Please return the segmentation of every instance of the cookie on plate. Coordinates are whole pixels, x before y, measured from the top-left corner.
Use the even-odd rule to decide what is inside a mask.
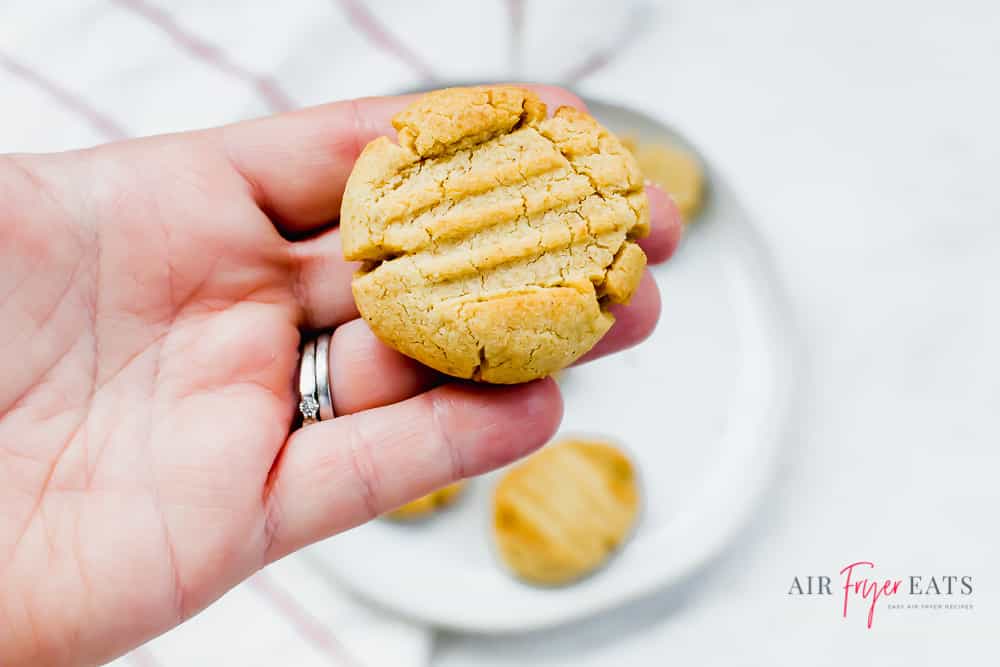
[[[514,574],[525,581],[545,585],[557,585],[572,582],[600,567],[630,534],[639,512],[639,490],[633,465],[619,449],[606,442],[574,439],[551,444],[507,472],[496,487],[494,499],[494,538],[498,555]]]
[[[391,519],[404,521],[422,518],[453,504],[458,498],[465,486],[466,481],[459,481],[436,490],[398,508],[384,515]]]
[[[704,196],[704,176],[702,168],[698,160],[686,150],[666,144],[658,143],[639,143],[634,151],[643,174],[670,194],[676,203],[685,223],[692,221],[700,209]]]
[[[383,136],[369,143],[359,157],[346,186],[340,221],[344,257],[365,262],[351,284],[358,309],[377,336],[395,349],[449,375],[494,383],[519,383],[542,377],[567,366],[591,348],[614,323],[607,304],[627,302],[640,280],[646,257],[633,239],[649,232],[648,208],[638,163],[616,138],[585,113],[564,106],[548,119],[545,106],[532,92],[515,86],[446,89],[426,94],[394,118],[398,144]]]

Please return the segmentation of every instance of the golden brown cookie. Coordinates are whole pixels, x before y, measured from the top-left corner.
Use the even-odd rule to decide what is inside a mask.
[[[635,472],[629,459],[617,448],[605,442],[580,440],[565,440],[548,446],[509,471],[497,485],[494,500],[494,535],[498,553],[503,562],[520,578],[537,584],[554,585],[569,583],[591,572],[603,564],[631,532],[639,511],[639,493]]]
[[[645,264],[645,254],[630,240],[648,232],[648,207],[637,162],[618,140],[588,115],[566,106],[547,119],[545,105],[531,92],[514,86],[446,89],[427,94],[394,118],[399,144],[383,136],[366,145],[348,181],[341,213],[341,236],[345,259],[365,261],[351,284],[359,311],[380,338],[401,352],[449,375],[496,383],[518,383],[545,376],[572,363],[598,341],[614,322],[606,304],[629,301]]]
[[[633,154],[637,153],[640,143],[637,136],[631,133],[619,135],[619,139],[623,146]]]
[[[424,517],[451,505],[456,501],[466,485],[466,481],[459,481],[436,490],[398,508],[386,514],[388,518],[396,520],[410,520]]]
[[[690,222],[699,211],[704,195],[704,175],[700,164],[696,158],[685,150],[665,144],[647,143],[639,144],[634,151],[643,174],[670,194],[676,203],[685,223]]]

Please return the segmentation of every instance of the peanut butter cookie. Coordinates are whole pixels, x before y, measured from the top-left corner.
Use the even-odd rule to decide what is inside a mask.
[[[494,500],[494,536],[499,556],[516,575],[529,582],[550,585],[569,583],[591,572],[604,563],[630,533],[638,514],[639,492],[632,464],[620,450],[605,442],[567,440],[548,446],[508,472],[497,485]]]
[[[447,374],[492,383],[519,383],[542,377],[567,366],[591,348],[614,323],[606,304],[627,301],[638,283],[646,257],[632,239],[648,232],[649,221],[642,176],[635,159],[616,138],[585,113],[564,106],[548,119],[545,106],[532,92],[512,86],[445,89],[425,95],[393,119],[399,144],[383,136],[366,145],[348,181],[341,212],[341,235],[345,259],[365,261],[351,284],[359,311],[377,335],[395,349]]]
[[[700,209],[704,196],[704,176],[702,168],[697,159],[687,151],[677,147],[665,144],[649,143],[636,146],[634,152],[644,176],[669,193],[676,203],[685,223],[692,221]]]
[[[450,505],[456,501],[465,486],[466,481],[460,481],[436,490],[386,514],[389,519],[404,521],[425,517]]]

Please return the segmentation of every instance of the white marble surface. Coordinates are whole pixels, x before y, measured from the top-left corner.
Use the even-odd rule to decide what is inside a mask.
[[[779,482],[736,546],[687,585],[651,596],[640,604],[555,632],[503,640],[439,636],[433,661],[441,666],[737,664],[985,664],[1000,656],[999,508],[1000,504],[1000,308],[1000,195],[1000,4],[990,0],[948,2],[671,0],[656,4],[639,37],[603,69],[579,83],[588,94],[630,103],[663,117],[699,144],[731,181],[771,242],[807,346],[800,412],[788,444]],[[180,58],[163,34],[104,2],[38,4],[15,0],[0,7],[0,52],[44,71],[135,134],[190,128],[269,110],[252,88],[188,55]],[[251,72],[272,72],[297,105],[416,85],[416,70],[383,51],[374,52],[338,7],[321,0],[240,3],[182,1],[167,3],[185,26],[217,42],[232,60]],[[373,4],[376,14],[442,78],[504,75],[508,67],[502,2],[423,5],[388,0]],[[971,574],[975,584],[973,611],[880,610],[870,632],[856,612],[844,621],[833,598],[790,598],[785,594],[794,575],[830,574],[854,560],[873,560],[884,576]],[[586,1],[567,13],[561,3],[527,2],[525,78],[556,77],[594,44],[610,43],[631,15],[625,5]],[[4,121],[0,130],[0,150],[43,150],[85,145],[105,138],[90,123],[52,103],[47,92],[0,68]]]

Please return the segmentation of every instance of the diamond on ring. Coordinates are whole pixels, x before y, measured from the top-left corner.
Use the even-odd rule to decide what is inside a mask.
[[[315,421],[317,417],[319,409],[319,404],[316,398],[312,396],[304,396],[299,403],[299,410],[305,420],[310,420]]]

